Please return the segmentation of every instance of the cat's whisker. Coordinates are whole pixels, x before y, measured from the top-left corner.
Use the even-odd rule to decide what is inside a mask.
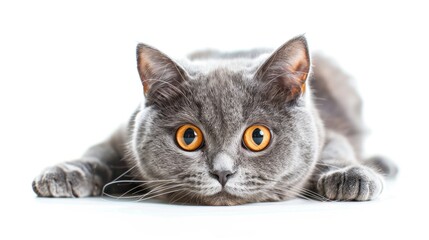
[[[152,193],[156,195],[150,196],[152,195],[146,196],[148,194],[146,194],[141,198],[138,201],[138,202],[147,200],[153,198],[168,194],[173,193],[178,191],[182,191],[182,189],[175,189],[174,188],[180,187],[181,185],[180,183],[179,185],[168,187],[165,188],[159,191]],[[166,190],[170,190],[172,191],[168,191]],[[166,193],[163,191],[167,191]],[[172,190],[170,189],[174,189],[175,190]]]
[[[162,183],[157,186],[154,186],[149,192],[145,193],[146,195],[157,191],[161,188],[162,188],[167,185],[172,184],[174,183],[171,182],[167,182],[169,183]],[[145,190],[146,189],[141,189],[143,190],[140,190],[134,193],[135,194],[139,193]]]
[[[285,192],[292,193],[292,195],[291,194],[287,194],[283,192],[282,195],[286,196],[297,196],[303,198],[307,200],[315,201],[316,200],[312,198],[308,198],[310,197],[304,195],[300,192],[293,189],[287,189],[287,191]]]
[[[179,187],[186,185],[184,184],[176,184],[168,186],[166,183],[167,186],[162,186],[155,190],[156,189],[153,189],[147,193],[141,196],[142,199],[146,197],[146,196],[150,196],[152,194],[157,194],[167,190],[173,189]]]
[[[196,204],[197,200],[197,193],[196,192],[192,192],[190,195],[189,199],[190,197],[190,200],[189,201],[195,204]]]
[[[291,196],[290,194],[287,193],[292,193],[293,195],[293,196],[297,196],[302,197],[306,199],[308,199],[308,197],[304,195],[303,194],[303,193],[294,187],[287,187],[289,188],[279,189],[281,188],[268,189],[268,191],[274,191],[276,194],[284,196],[288,196],[287,195]],[[311,200],[316,200],[312,198]]]
[[[285,190],[291,192],[295,193],[302,194],[304,193],[302,192],[304,192],[302,188],[292,187],[290,187]]]
[[[116,181],[125,175],[130,172],[139,165],[137,164],[136,164],[130,168],[126,171],[113,180],[112,182]]]
[[[120,197],[123,197],[130,193],[136,189],[137,189],[141,188],[145,185],[149,183],[144,183],[142,184],[135,186],[137,187],[132,188],[121,195]],[[134,192],[133,194],[135,194]]]
[[[147,197],[145,198],[141,198],[138,200],[136,201],[139,202],[140,202],[154,198],[164,195],[172,193],[179,191],[181,190],[176,190],[178,189],[170,191],[169,192],[165,192],[152,196]]]
[[[120,199],[118,197],[107,193],[103,193],[102,197],[103,196],[106,196],[113,199]]]
[[[139,165],[137,164],[136,164],[130,168],[126,171],[120,175],[112,181],[104,185],[102,189],[102,195],[106,194],[105,193],[106,186],[107,187],[111,185],[110,183],[112,183],[116,181],[125,175],[130,172]]]
[[[133,195],[128,195],[127,195],[130,190],[125,193],[120,195],[120,196],[115,195],[106,193],[102,193],[104,194],[101,196],[105,196],[115,199],[134,199],[139,198],[143,195],[134,195],[135,194],[137,193],[133,193]],[[142,187],[143,183],[142,185],[136,186],[138,187]],[[146,188],[148,187],[144,188],[142,189],[144,190],[148,189]],[[133,188],[134,189],[137,187]]]
[[[174,201],[172,201],[180,195],[180,193],[183,193],[180,191],[177,192],[172,194],[170,199],[168,201],[171,203],[175,202]]]
[[[160,187],[161,185],[163,186],[168,184],[170,183],[159,182],[161,183],[147,183],[145,187],[136,191],[132,193],[132,195],[136,195],[140,193],[149,189],[150,189],[149,191],[153,189],[153,188]]]
[[[324,202],[329,201],[330,201],[329,199],[317,193],[307,189],[303,188],[293,187],[291,187],[286,190],[293,191],[300,194],[301,196],[304,195],[308,196],[309,197],[314,199],[312,200],[316,200]]]
[[[188,191],[188,192],[179,191],[175,196],[171,198],[170,203],[174,203],[180,201],[178,200],[182,199],[192,193],[193,192]],[[180,197],[178,198],[176,200],[176,196],[177,198],[179,195]],[[182,192],[183,194],[181,196],[180,195]]]
[[[302,192],[302,193],[317,197],[322,199],[326,198],[321,195],[317,193],[307,189],[299,189],[298,191]]]
[[[106,196],[110,198],[118,200],[123,199],[137,199],[140,197],[138,196],[117,196],[106,193],[103,195]]]
[[[192,202],[194,204],[200,205],[201,201],[202,203],[201,198],[201,196],[196,192],[192,192],[190,196],[190,202]]]
[[[299,196],[303,197],[301,196],[303,196],[311,198],[313,200],[324,202],[328,201],[327,200],[326,198],[318,196],[319,195],[315,195],[310,193],[302,192],[298,191]]]
[[[146,184],[157,183],[171,183],[175,180],[117,180],[108,183],[105,185],[103,187],[101,194],[103,196],[107,196],[115,198],[127,198],[123,196],[129,192],[127,192],[125,193],[120,196],[116,196],[109,194],[106,193],[106,189],[112,185],[116,184],[129,183],[143,183],[138,186],[128,191],[131,191],[137,188]]]
[[[126,195],[116,196],[111,194],[105,193],[104,195],[114,199],[139,199],[149,194],[147,193],[146,193],[138,195],[132,195],[124,196]],[[155,193],[155,194],[163,191],[165,189],[153,192],[151,193]],[[144,190],[148,189],[146,188],[144,189],[142,190]],[[135,192],[134,194],[136,194]],[[167,189],[168,191],[168,188]]]
[[[135,195],[141,192],[146,190],[152,186],[148,186],[150,185],[158,185],[158,186],[162,184],[166,184],[165,181],[157,182],[159,181],[153,182],[149,182],[148,180],[148,182],[141,184],[127,191],[120,196],[122,197],[128,194],[137,189],[139,189],[139,190],[135,192],[132,193],[132,195]],[[146,187],[143,186],[147,185],[146,186]],[[138,188],[142,188],[140,189]]]

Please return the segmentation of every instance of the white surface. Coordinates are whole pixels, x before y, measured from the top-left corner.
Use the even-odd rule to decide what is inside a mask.
[[[257,3],[224,1],[209,3],[199,1],[151,2],[91,2],[1,1],[0,6],[0,131],[1,167],[0,239],[17,239],[22,236],[31,236],[35,239],[71,239],[92,237],[111,239],[157,239],[168,236],[175,239],[254,238],[299,239],[312,237],[317,239],[362,238],[428,239],[424,217],[429,213],[426,202],[428,158],[426,153],[429,119],[427,113],[428,93],[427,58],[428,54],[427,7],[422,3],[407,1],[403,3],[327,3],[303,1],[279,4],[275,1],[265,1]],[[277,203],[252,204],[233,207],[190,207],[151,202],[139,203],[98,199],[36,199],[31,189],[31,181],[45,166],[76,158],[90,145],[102,139],[127,118],[141,97],[142,90],[136,70],[134,46],[140,41],[151,44],[173,56],[181,56],[195,49],[210,47],[226,50],[259,46],[276,47],[293,36],[306,32],[312,50],[322,51],[332,57],[356,79],[365,101],[365,119],[371,130],[366,146],[368,154],[384,154],[400,164],[400,176],[377,201],[362,203],[322,203],[299,200]]]

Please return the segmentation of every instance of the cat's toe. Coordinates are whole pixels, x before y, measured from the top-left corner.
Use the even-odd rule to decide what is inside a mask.
[[[84,172],[79,169],[70,169],[65,166],[56,166],[47,169],[40,174],[32,183],[33,189],[36,194],[41,197],[80,197],[87,196],[91,195],[93,188],[91,181],[86,176]]]
[[[319,179],[317,186],[319,193],[332,200],[354,201],[366,201],[374,199],[380,194],[383,188],[383,181],[380,175],[369,168],[361,166],[356,166],[327,173]]]
[[[70,188],[67,183],[66,174],[61,168],[57,167],[52,167],[47,169],[33,181],[33,189],[39,196],[46,197],[72,197],[71,193]]]

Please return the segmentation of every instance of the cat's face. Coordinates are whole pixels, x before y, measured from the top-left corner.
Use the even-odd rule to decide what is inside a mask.
[[[136,117],[131,147],[143,178],[147,180],[166,180],[165,196],[172,201],[214,205],[232,205],[250,202],[280,200],[294,196],[312,170],[319,147],[317,127],[310,108],[304,97],[305,83],[310,65],[304,38],[297,38],[292,40],[280,48],[263,64],[252,68],[231,70],[227,68],[219,68],[204,73],[190,69],[186,70],[180,67],[158,51],[143,45],[138,46],[139,68],[146,94],[146,105]]]

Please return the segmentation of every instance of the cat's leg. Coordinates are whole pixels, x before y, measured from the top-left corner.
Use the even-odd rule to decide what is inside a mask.
[[[362,164],[356,159],[354,151],[352,147],[346,138],[338,134],[328,131],[325,145],[318,163],[316,171],[312,181],[313,186],[311,188],[316,191],[321,195],[331,200],[356,201],[366,201],[376,198],[382,191],[384,182],[382,176],[371,168]]]
[[[112,180],[117,174],[118,169],[125,169],[125,161],[121,161],[124,155],[125,131],[125,126],[117,131],[107,140],[88,149],[86,153],[78,160],[66,162],[45,169],[33,182],[33,189],[36,194],[41,197],[75,197],[96,196],[100,195],[102,189],[105,184]]]

